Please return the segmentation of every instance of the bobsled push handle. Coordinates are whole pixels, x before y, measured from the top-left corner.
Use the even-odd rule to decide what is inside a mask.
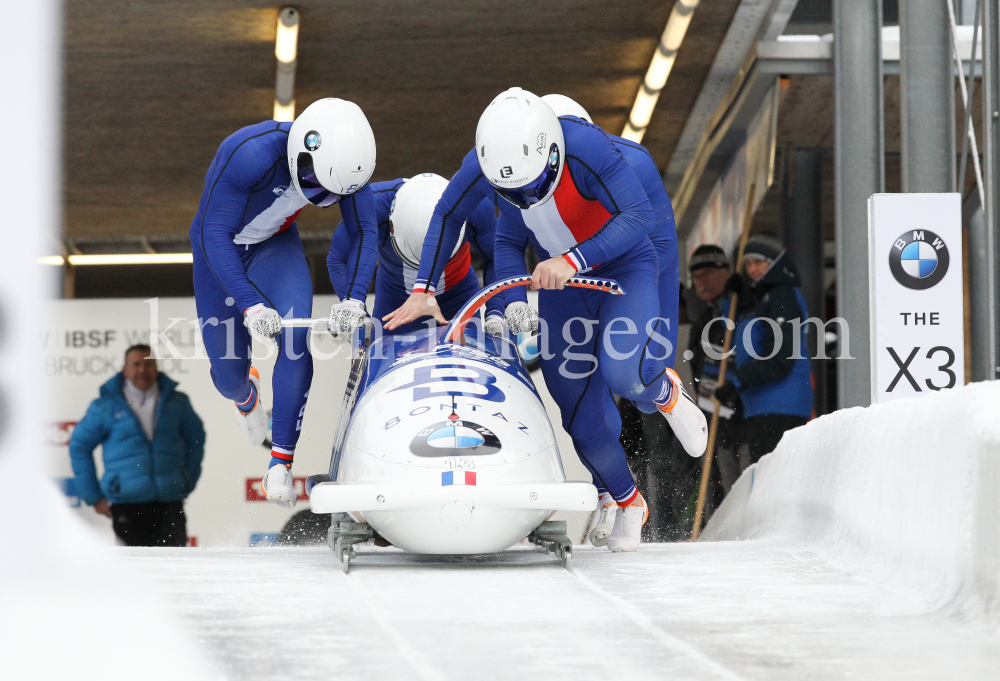
[[[281,322],[282,328],[311,328],[319,326],[326,328],[327,318],[283,318]]]
[[[472,298],[463,306],[450,323],[443,342],[461,342],[464,337],[464,330],[468,322],[485,303],[497,294],[514,287],[530,285],[532,279],[530,275],[523,275],[499,281],[483,289]],[[625,295],[624,291],[617,281],[610,279],[604,279],[588,277],[572,277],[567,281],[566,286],[585,288],[604,291],[613,295]]]
[[[328,318],[283,318],[281,322],[282,328],[313,328],[320,327],[323,332],[328,332],[327,327]],[[373,323],[371,317],[366,315],[363,322],[359,326],[357,331],[350,337],[357,347],[358,344],[368,345],[371,339],[371,334],[373,327]],[[348,335],[336,334],[332,334],[334,338],[342,338],[347,339]]]

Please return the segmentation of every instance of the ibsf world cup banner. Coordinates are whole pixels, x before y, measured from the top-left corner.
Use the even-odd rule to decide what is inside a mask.
[[[883,403],[902,397],[912,397],[964,385],[964,326],[961,200],[959,193],[936,194],[875,194],[869,200],[869,228],[872,403]]]

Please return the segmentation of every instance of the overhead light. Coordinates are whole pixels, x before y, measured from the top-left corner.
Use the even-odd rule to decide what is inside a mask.
[[[290,122],[294,121],[295,113],[295,103],[294,98],[289,104],[285,105],[282,104],[276,99],[274,103],[273,116],[273,120],[280,122]]]
[[[275,55],[277,62],[273,119],[280,122],[289,122],[294,120],[295,112],[294,87],[297,53],[297,40],[299,28],[299,12],[294,7],[286,7],[280,11],[277,22],[275,49]]]
[[[678,51],[683,41],[695,9],[700,0],[676,0],[668,21],[652,59],[643,82],[638,92],[627,122],[621,137],[637,143],[641,141],[650,120],[660,94],[666,83],[674,63]]]
[[[296,8],[286,7],[279,14],[276,37],[275,56],[279,62],[288,63],[295,62],[297,57],[297,40],[299,25],[299,17]]]
[[[91,255],[75,254],[65,256],[47,256],[36,259],[38,263],[46,265],[58,265],[69,264],[75,266],[100,265],[173,264],[189,264],[193,262],[193,253],[136,253],[134,254],[95,254]]]

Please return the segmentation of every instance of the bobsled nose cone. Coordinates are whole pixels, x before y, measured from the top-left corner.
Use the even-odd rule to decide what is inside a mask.
[[[442,506],[440,514],[440,520],[443,525],[449,529],[456,530],[463,529],[471,523],[473,509],[467,504],[461,501],[456,500],[447,503]]]

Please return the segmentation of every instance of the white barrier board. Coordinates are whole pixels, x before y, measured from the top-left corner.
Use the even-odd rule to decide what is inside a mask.
[[[903,397],[912,397],[964,385],[964,338],[961,197],[956,193],[942,194],[875,194],[869,200],[869,231],[872,403],[882,403]]]

